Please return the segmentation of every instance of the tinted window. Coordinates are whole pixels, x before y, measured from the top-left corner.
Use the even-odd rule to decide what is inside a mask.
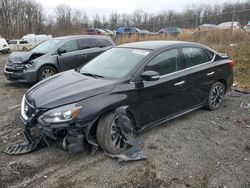
[[[158,72],[161,75],[165,75],[169,73],[175,72],[175,71],[179,70],[179,56],[178,49],[173,49],[166,51],[160,54],[155,57],[146,65],[145,70],[150,70]]]
[[[96,47],[96,40],[94,39],[80,39],[79,41],[80,49],[86,49]]]
[[[92,29],[88,29],[85,31],[90,32],[94,32],[94,30]]]
[[[187,48],[182,48],[182,49],[184,56],[184,63],[186,68],[201,64],[205,62],[206,62],[206,58],[205,58],[203,50],[200,48],[196,48],[191,47]]]
[[[214,53],[211,51],[207,49],[204,49],[205,52],[207,57],[207,61],[211,61],[213,58],[214,57]]]
[[[124,32],[130,32],[130,28],[126,28],[125,27]]]
[[[98,39],[99,47],[103,47],[112,46],[112,44],[108,41],[104,39]]]
[[[28,44],[28,41],[21,41],[18,43],[23,44]]]
[[[69,41],[64,44],[59,48],[62,50],[66,50],[66,52],[69,52],[74,51],[78,49],[77,45],[76,40],[71,40],[73,41]]]
[[[9,44],[17,44],[17,41],[9,41]]]

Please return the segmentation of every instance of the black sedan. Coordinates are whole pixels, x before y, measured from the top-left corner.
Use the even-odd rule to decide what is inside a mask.
[[[23,97],[21,112],[21,116],[24,126],[24,133],[29,136],[30,129],[36,127],[44,135],[55,140],[62,140],[63,148],[73,151],[83,150],[83,142],[88,143],[94,146],[99,146],[108,153],[116,154],[125,150],[127,146],[126,138],[118,125],[116,110],[122,107],[126,107],[129,128],[135,133],[139,132],[146,128],[158,125],[199,108],[206,107],[210,110],[216,110],[221,106],[223,97],[233,82],[233,71],[234,63],[226,55],[220,54],[206,46],[194,43],[175,41],[150,41],[125,44],[109,50],[92,60],[78,71],[69,71],[55,75],[42,81],[31,88]]]

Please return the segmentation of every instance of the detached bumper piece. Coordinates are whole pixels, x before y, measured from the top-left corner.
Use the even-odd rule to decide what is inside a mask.
[[[6,148],[3,152],[7,154],[13,155],[17,155],[29,153],[39,149],[41,149],[47,145],[49,145],[48,139],[47,141],[45,135],[40,135],[37,137],[31,134],[30,131],[31,130],[26,130],[23,132],[26,141],[14,144]]]
[[[34,145],[31,143],[21,142],[23,143],[18,143],[10,146],[6,148],[3,152],[7,154],[13,155],[24,154],[34,151],[35,149]]]

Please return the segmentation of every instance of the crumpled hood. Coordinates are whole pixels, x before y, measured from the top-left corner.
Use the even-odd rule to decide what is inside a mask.
[[[44,108],[48,109],[72,103],[110,91],[113,89],[117,81],[98,79],[81,75],[80,73],[73,71],[75,70],[71,70],[61,73],[57,74],[34,85],[26,94],[27,100],[38,108]]]
[[[9,57],[9,61],[11,61],[13,63],[22,63],[28,60],[32,54],[32,52],[12,52]]]

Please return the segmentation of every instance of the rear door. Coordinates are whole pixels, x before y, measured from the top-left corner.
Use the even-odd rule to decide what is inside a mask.
[[[58,53],[58,60],[59,66],[61,71],[63,71],[75,68],[79,66],[80,66],[80,52],[81,52],[78,47],[76,40],[73,40],[66,42],[59,48],[62,50],[66,50],[66,53],[62,53],[60,56]]]
[[[207,99],[212,85],[214,81],[216,74],[216,68],[212,66],[212,61],[214,57],[214,53],[206,49],[204,49],[200,47],[182,47],[183,60],[185,71],[187,76],[186,77],[189,81],[189,86],[191,90],[191,96],[189,99],[189,104],[193,107],[201,105],[206,102]]]
[[[181,64],[181,59],[180,54],[178,48],[175,48],[162,52],[157,55],[144,67],[144,71],[148,70],[152,70],[158,72],[161,76],[159,80],[155,81],[143,81],[143,86],[138,89],[139,108],[140,118],[141,125],[145,125],[152,122],[164,119],[175,115],[183,111],[188,108],[187,102],[187,98],[190,98],[190,93],[186,91],[188,90],[187,79],[180,70],[182,69]]]

